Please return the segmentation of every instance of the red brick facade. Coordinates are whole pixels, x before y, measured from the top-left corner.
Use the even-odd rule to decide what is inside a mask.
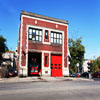
[[[47,19],[47,21],[41,19],[41,21],[39,18],[35,19],[34,17],[30,17],[29,15],[25,16],[27,15],[24,16],[24,14],[21,14],[21,25],[19,35],[19,44],[18,44],[19,46],[18,50],[19,56],[20,61],[18,62],[21,62],[20,66],[27,66],[26,64],[27,58],[25,53],[25,49],[27,49],[27,51],[34,50],[42,51],[46,51],[59,52],[61,54],[62,54],[64,49],[64,67],[67,67],[68,66],[67,55],[68,52],[67,51],[68,48],[67,47],[68,44],[67,43],[68,40],[67,35],[68,31],[67,33],[68,28],[67,25],[60,24],[60,22],[56,22],[58,23],[54,22],[54,24],[52,20],[50,23]],[[27,33],[28,31],[27,26],[30,25],[34,27],[35,25],[35,27],[37,26],[42,28],[46,28],[43,33],[44,35],[44,39],[43,41],[47,43],[51,43],[50,42],[49,38],[50,39],[49,35],[50,37],[50,31],[48,30],[48,39],[45,39],[45,30],[50,29],[57,30],[59,31],[57,32],[62,31],[64,32],[64,43],[63,45],[65,46],[60,45],[50,44],[43,44],[43,42],[40,43],[39,41],[38,43],[31,41],[33,40],[28,40],[28,36]],[[44,53],[44,56],[47,56],[47,61],[49,60],[49,55],[48,53]],[[47,64],[45,67],[48,67],[49,66],[47,62]],[[45,61],[44,64],[45,66]],[[28,46],[27,44],[28,42]],[[45,57],[44,58],[45,60]]]
[[[49,45],[45,44],[45,45],[41,43],[36,43],[38,44],[30,42],[28,43],[29,45],[28,49],[30,50],[31,49],[42,50],[49,51],[62,52],[62,46],[56,45]]]

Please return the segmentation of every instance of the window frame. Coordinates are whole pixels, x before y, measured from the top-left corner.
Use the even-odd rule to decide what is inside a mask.
[[[62,33],[58,32],[51,31],[50,36],[50,41],[53,45],[54,44],[62,45]]]
[[[34,28],[29,27],[28,30],[28,40],[31,40],[37,42],[42,42],[42,32],[43,34],[42,29]],[[31,29],[31,33],[30,31]],[[33,34],[33,32],[34,32],[34,33]],[[31,37],[31,38],[30,39],[30,37]]]
[[[48,30],[45,30],[45,39],[48,40]],[[47,34],[46,35],[46,33],[47,33]]]
[[[45,66],[47,66],[47,62],[48,56],[45,56]]]

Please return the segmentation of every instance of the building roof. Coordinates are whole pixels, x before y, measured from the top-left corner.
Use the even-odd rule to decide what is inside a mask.
[[[46,16],[33,13],[24,11],[22,9],[21,14],[22,15],[27,15],[33,17],[35,17],[48,20],[57,22],[61,23],[68,24],[68,21],[67,20],[63,20],[59,19]]]

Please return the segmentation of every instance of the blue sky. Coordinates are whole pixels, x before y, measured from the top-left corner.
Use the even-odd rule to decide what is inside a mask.
[[[100,0],[0,0],[0,35],[3,35],[7,40],[7,45],[9,48],[10,49],[15,50],[15,49],[17,45],[18,36],[20,21],[20,14],[21,10],[25,10],[26,11],[44,15],[61,19],[68,20],[69,24],[69,37],[71,37],[75,39],[77,37],[82,37],[82,43],[85,47],[85,52],[86,50],[85,57],[85,58],[90,59],[100,56],[100,44],[99,46],[100,40]]]

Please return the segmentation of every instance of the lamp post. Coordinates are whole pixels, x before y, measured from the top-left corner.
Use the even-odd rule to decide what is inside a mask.
[[[77,63],[77,72],[79,72],[79,63]]]

